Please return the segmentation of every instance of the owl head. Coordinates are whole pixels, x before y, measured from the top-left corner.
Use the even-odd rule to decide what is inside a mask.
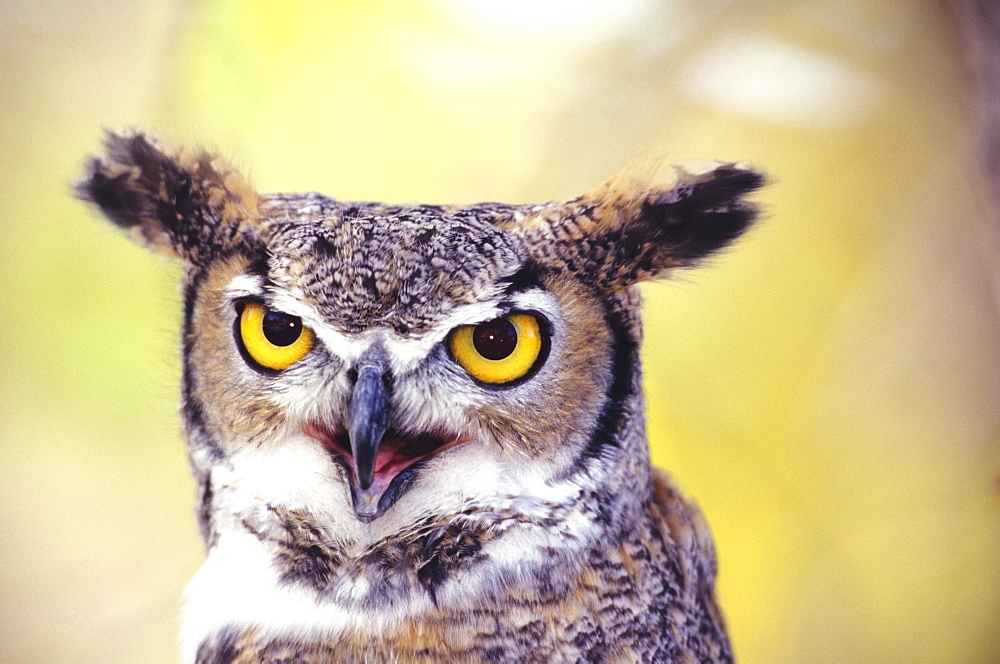
[[[108,134],[105,155],[92,160],[77,192],[139,243],[184,262],[183,413],[194,471],[201,486],[202,523],[209,541],[230,527],[264,531],[275,513],[297,515],[329,540],[370,542],[443,516],[481,512],[547,519],[585,498],[598,507],[588,519],[627,524],[629,507],[649,492],[638,361],[637,283],[696,265],[744,233],[756,211],[744,197],[762,184],[761,175],[739,164],[716,164],[693,171],[679,170],[663,184],[635,172],[619,175],[572,201],[537,205],[401,206],[340,201],[317,194],[258,194],[231,165],[205,152],[169,150],[139,131]]]

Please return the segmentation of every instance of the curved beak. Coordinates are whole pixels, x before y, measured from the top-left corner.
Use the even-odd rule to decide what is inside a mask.
[[[357,515],[364,520],[374,519],[379,514],[378,505],[382,491],[372,490],[379,447],[388,426],[389,416],[389,396],[382,367],[368,364],[358,368],[358,378],[351,395],[347,425],[358,487],[354,496],[354,505]]]

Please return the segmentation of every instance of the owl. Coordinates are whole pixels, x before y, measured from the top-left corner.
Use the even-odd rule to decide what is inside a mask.
[[[153,137],[132,130],[108,134],[105,154],[91,160],[76,192],[143,245],[183,262],[182,415],[198,495],[197,512],[208,555],[185,592],[181,638],[182,661],[201,664],[298,662],[729,662],[733,655],[715,593],[716,559],[709,531],[697,508],[649,462],[640,371],[639,283],[696,265],[745,232],[757,210],[745,197],[764,183],[761,174],[741,164],[718,164],[677,172],[660,185],[637,170],[618,175],[573,201],[538,205],[401,205],[341,201],[317,194],[258,194],[232,165],[204,151],[169,149]]]

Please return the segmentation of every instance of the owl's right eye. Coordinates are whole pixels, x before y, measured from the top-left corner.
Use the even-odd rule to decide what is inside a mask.
[[[262,368],[274,371],[280,371],[288,368],[306,356],[312,348],[315,338],[311,329],[303,325],[299,317],[271,310],[256,302],[248,302],[243,307],[239,315],[238,327],[239,339],[246,356]]]

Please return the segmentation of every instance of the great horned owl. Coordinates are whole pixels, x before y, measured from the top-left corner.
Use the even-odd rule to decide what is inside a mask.
[[[639,367],[639,299],[634,284],[694,265],[743,233],[756,211],[743,197],[763,183],[761,175],[739,164],[721,164],[678,175],[666,186],[626,173],[569,202],[539,205],[404,206],[343,202],[316,194],[257,194],[233,167],[204,152],[171,151],[141,132],[109,133],[106,155],[92,160],[77,192],[144,245],[180,258],[184,263],[183,418],[200,499],[198,511],[208,557],[187,588],[181,654],[185,662],[685,662],[732,661],[731,649],[714,593],[716,563],[710,535],[697,509],[649,465]]]

